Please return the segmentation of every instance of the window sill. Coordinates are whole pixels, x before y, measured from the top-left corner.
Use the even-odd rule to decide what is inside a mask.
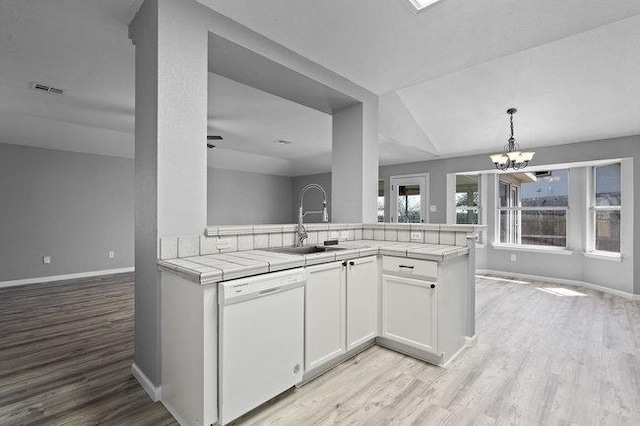
[[[588,258],[617,262],[621,262],[623,256],[619,253],[600,251],[591,251],[589,252],[583,252],[583,255]]]
[[[519,251],[541,253],[547,254],[568,255],[572,255],[573,251],[566,248],[556,247],[533,246],[531,245],[507,244],[494,244],[491,246],[495,249],[500,250]]]

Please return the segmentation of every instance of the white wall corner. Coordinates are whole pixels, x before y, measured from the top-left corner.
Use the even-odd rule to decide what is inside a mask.
[[[142,371],[134,362],[131,367],[132,374],[140,384],[149,396],[153,402],[158,402],[161,398],[161,386],[155,386],[153,383]]]

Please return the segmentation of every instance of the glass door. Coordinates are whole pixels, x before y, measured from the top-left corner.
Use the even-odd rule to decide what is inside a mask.
[[[390,215],[391,222],[404,223],[423,223],[427,222],[427,207],[428,202],[427,185],[427,175],[416,175],[414,176],[403,176],[391,177],[391,207]]]

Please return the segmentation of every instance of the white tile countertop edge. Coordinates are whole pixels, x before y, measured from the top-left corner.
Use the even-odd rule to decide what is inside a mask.
[[[421,243],[365,240],[356,240],[338,244],[345,250],[317,253],[304,255],[283,253],[258,249],[219,254],[187,257],[176,259],[158,260],[157,265],[161,271],[173,273],[189,280],[203,285],[293,268],[313,265],[347,259],[379,254],[437,261],[445,261],[468,254],[469,248],[459,246]]]

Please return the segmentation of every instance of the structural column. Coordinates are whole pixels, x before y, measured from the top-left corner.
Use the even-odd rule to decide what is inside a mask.
[[[332,169],[332,222],[343,223],[373,223],[377,221],[378,165],[378,105],[377,96],[333,113]]]
[[[206,225],[207,203],[206,176],[207,80],[207,30],[189,20],[194,8],[184,7],[179,0],[146,0],[130,26],[130,36],[135,46],[135,97],[135,271],[135,366],[155,387],[161,383],[160,324],[160,295],[159,276],[156,265],[158,254],[158,238],[165,236],[201,235]]]

